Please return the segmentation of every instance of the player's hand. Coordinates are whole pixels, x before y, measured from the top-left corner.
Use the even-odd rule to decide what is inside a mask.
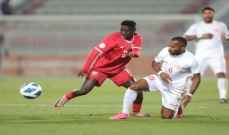
[[[213,38],[213,34],[209,33],[206,33],[202,35],[200,39],[212,39]]]
[[[135,56],[132,52],[128,52],[128,55],[127,56],[131,57],[135,57]]]
[[[127,50],[124,50],[122,56],[122,58],[131,57],[133,56],[133,52],[132,54],[131,51]]]
[[[159,73],[161,74],[159,75],[161,79],[167,83],[171,83],[172,81],[172,80],[169,74],[168,74],[164,72],[161,72],[163,73]]]
[[[185,95],[182,102],[183,102],[183,106],[185,107],[189,104],[187,103],[190,103],[192,99],[192,96],[186,95]]]
[[[223,32],[221,35],[221,39],[224,40],[229,40],[229,33],[227,33]]]
[[[83,77],[84,76],[84,72],[81,70],[80,70],[77,75],[80,77]]]

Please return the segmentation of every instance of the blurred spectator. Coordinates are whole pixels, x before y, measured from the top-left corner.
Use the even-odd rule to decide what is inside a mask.
[[[0,72],[2,68],[2,66],[3,58],[9,54],[7,49],[5,48],[4,43],[5,36],[4,35],[5,28],[5,24],[4,20],[0,20],[0,28],[1,26],[0,30],[1,28],[0,33]],[[10,0],[1,0],[0,3],[1,10],[0,13],[3,15],[9,15],[13,14],[13,11],[11,6],[10,5]]]
[[[4,37],[3,34],[0,34],[0,71],[2,67],[2,61],[4,53],[4,49],[3,44]]]
[[[3,15],[9,15],[13,14],[13,11],[11,6],[10,5],[10,0],[2,0],[1,3],[1,11]]]

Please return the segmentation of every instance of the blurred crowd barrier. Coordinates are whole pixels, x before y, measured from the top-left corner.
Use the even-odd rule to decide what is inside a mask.
[[[147,15],[119,16],[112,15],[90,16],[65,16],[8,16],[0,17],[1,33],[2,41],[0,42],[1,70],[1,74],[7,75],[11,75],[58,76],[73,76],[80,70],[85,56],[93,46],[100,42],[104,35],[115,31],[119,31],[120,27],[120,22],[126,19],[131,19],[136,21],[137,25],[137,30],[143,37],[144,42],[143,44],[142,57],[135,59],[128,65],[132,72],[137,75],[144,75],[151,72],[151,60],[161,49],[167,45],[169,39],[174,36],[181,36],[189,26],[192,23],[198,20],[197,16],[189,15]],[[190,44],[189,49],[193,49]]]

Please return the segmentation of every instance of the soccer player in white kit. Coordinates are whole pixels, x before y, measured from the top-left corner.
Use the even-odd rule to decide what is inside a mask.
[[[228,31],[227,27],[224,23],[214,20],[214,16],[215,10],[211,7],[206,7],[202,9],[202,15],[203,21],[194,24],[190,26],[190,28],[185,32],[184,37],[185,37],[187,41],[196,41],[196,47],[195,56],[198,61],[200,66],[200,69],[202,76],[208,65],[215,74],[217,78],[217,83],[220,101],[220,103],[226,103],[228,102],[227,97],[227,86],[226,71],[226,67],[224,55],[223,40],[228,38]]]
[[[187,42],[185,38],[181,37],[173,37],[170,42],[168,46],[163,49],[152,62],[152,67],[155,73],[145,77],[139,80],[130,86],[125,93],[123,103],[123,108],[121,112],[110,118],[113,120],[118,120],[127,119],[129,116],[129,110],[131,106],[136,98],[138,92],[147,91],[153,92],[154,91],[159,91],[161,94],[161,99],[162,103],[161,108],[161,114],[162,118],[169,119],[173,119],[181,105],[187,105],[191,100],[192,96],[198,87],[200,82],[200,76],[199,66],[197,61],[192,53],[186,50],[186,46]]]

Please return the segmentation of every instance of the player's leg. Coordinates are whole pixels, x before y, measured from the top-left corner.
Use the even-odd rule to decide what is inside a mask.
[[[65,104],[72,99],[78,96],[86,95],[88,93],[96,86],[97,82],[96,80],[92,80],[86,79],[79,90],[72,91],[68,91],[70,92],[65,93],[63,97],[59,99],[58,100],[55,104],[55,107],[61,107],[65,105],[63,104]]]
[[[217,84],[219,93],[220,103],[228,103],[227,94],[227,82],[228,80],[226,78],[226,73],[222,72],[218,72],[217,74],[216,72],[217,80]]]
[[[216,57],[214,58],[209,60],[209,63],[211,68],[214,72],[217,78],[217,83],[219,95],[220,101],[220,103],[226,103],[228,102],[227,97],[227,82],[228,80],[226,78],[226,66],[224,57]]]
[[[184,116],[183,112],[184,114],[184,108],[191,102],[187,102],[184,98],[184,96],[181,101],[180,105],[176,113],[176,118],[183,118]],[[185,91],[187,92],[185,94],[189,93],[192,85],[192,76],[188,77],[186,79],[184,90]]]
[[[183,115],[184,111],[183,113],[184,108],[181,106],[183,105],[179,106],[179,107],[177,111],[176,118],[180,119],[184,117],[184,113]]]
[[[77,90],[71,91],[68,92],[63,95],[65,96],[63,96],[58,100],[57,101],[54,106],[57,107],[63,107],[65,103],[66,103],[72,99],[76,97],[85,95],[89,93],[95,86],[99,86],[103,83],[107,76],[104,74],[96,71],[92,71],[90,74],[85,80],[81,86],[81,88]]]
[[[129,110],[130,106],[134,104],[135,103],[136,103],[138,95],[140,94],[138,93],[143,94],[143,91],[145,91],[149,90],[149,87],[147,81],[145,79],[141,79],[139,80],[130,86],[126,91],[124,97],[123,108],[122,112],[127,113],[129,113]],[[128,98],[129,97],[131,98]]]
[[[164,107],[162,105],[161,110],[161,117],[164,119],[172,119],[175,113],[175,111]]]
[[[116,75],[111,78],[112,81],[116,84],[120,86],[122,86],[126,88],[126,89],[132,85],[135,81],[133,77],[129,71],[127,70],[125,70]],[[140,116],[141,107],[142,107],[143,98],[143,94],[142,92],[138,92],[137,95],[137,97],[132,107],[133,114],[138,114],[135,116]],[[141,115],[142,116],[144,116],[142,112]]]
[[[138,91],[137,96],[132,106],[132,110],[133,114],[131,115],[143,117],[146,115],[144,113],[140,113],[142,107],[143,99],[143,92],[139,92]],[[123,87],[127,88],[131,86],[132,83],[133,85],[135,81],[133,80],[135,79],[131,79],[129,80],[121,86],[123,86]]]
[[[201,75],[203,76],[205,72],[209,65],[208,65],[207,61],[207,57],[204,57],[200,55],[196,55],[195,57],[199,64],[199,67]]]
[[[207,60],[207,58],[200,55],[196,55],[195,57],[197,60],[198,61],[201,75],[203,76],[208,66],[208,63],[206,62]],[[176,117],[179,118],[185,117],[184,116],[183,112],[184,108],[188,105],[187,104],[185,105],[183,105],[181,101],[181,104],[177,111]]]
[[[170,91],[166,90],[162,90],[160,91],[161,93],[162,100],[161,113],[161,117],[165,119],[171,119],[175,117],[176,117],[177,113],[178,113],[181,101],[181,94],[180,96],[172,93]]]
[[[137,94],[140,92],[142,92],[149,89],[149,87],[147,81],[145,79],[141,79],[139,80],[130,86],[126,91],[124,95],[122,110],[122,112],[117,114],[112,117],[111,118],[111,119],[116,120],[127,119],[129,115],[129,110],[130,108],[133,104],[137,97]]]

